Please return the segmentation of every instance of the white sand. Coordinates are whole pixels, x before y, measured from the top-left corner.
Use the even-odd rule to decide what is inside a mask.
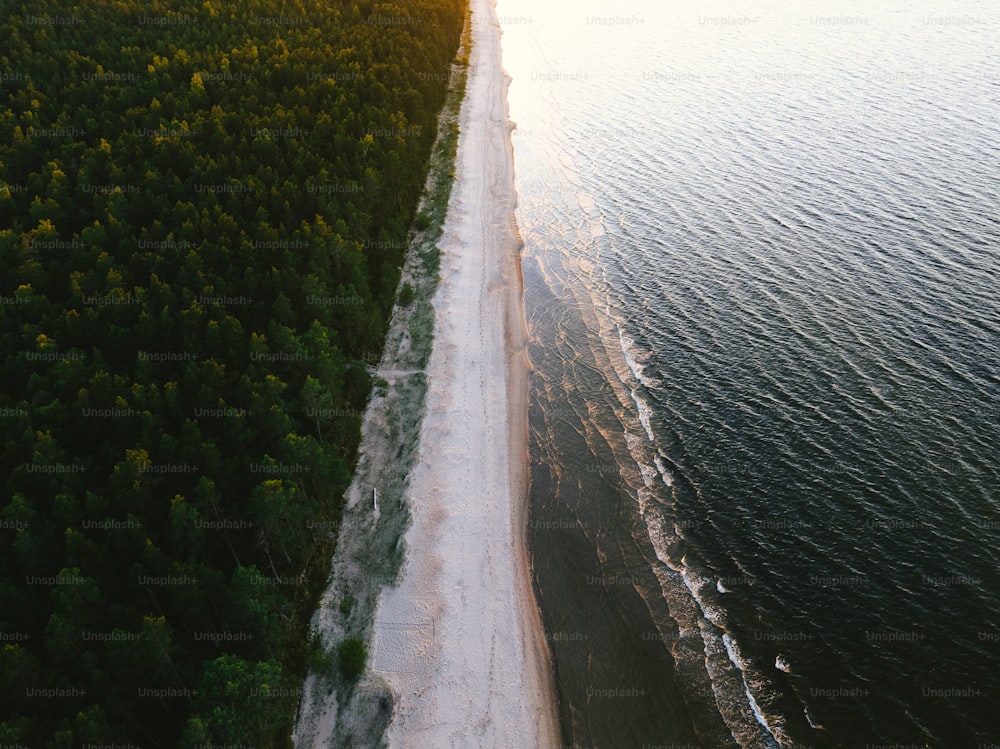
[[[560,743],[549,654],[530,580],[525,524],[527,481],[527,367],[519,258],[520,241],[513,215],[516,200],[506,94],[509,81],[501,66],[499,25],[492,0],[472,0],[474,33],[467,94],[462,109],[456,178],[442,240],[441,282],[435,297],[435,340],[427,371],[429,384],[418,458],[406,495],[413,522],[406,535],[406,558],[398,587],[384,589],[379,600],[372,644],[371,671],[388,683],[397,701],[387,735],[390,746],[429,749],[488,747],[520,749],[556,747]]]

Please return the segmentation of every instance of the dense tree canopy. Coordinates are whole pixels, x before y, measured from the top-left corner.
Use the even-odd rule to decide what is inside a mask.
[[[23,0],[0,10],[0,390],[0,680],[0,743],[59,748],[85,744],[286,746],[307,656],[306,623],[323,584],[342,493],[349,482],[369,380],[363,361],[380,351],[401,263],[462,23],[463,0],[246,0],[79,0],[71,10],[57,0]]]

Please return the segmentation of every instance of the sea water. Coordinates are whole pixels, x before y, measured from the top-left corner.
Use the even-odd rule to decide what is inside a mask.
[[[531,360],[531,540],[538,593],[554,657],[565,743],[581,747],[977,747],[1000,744],[1000,342],[1000,6],[989,2],[739,2],[499,0],[514,139]]]

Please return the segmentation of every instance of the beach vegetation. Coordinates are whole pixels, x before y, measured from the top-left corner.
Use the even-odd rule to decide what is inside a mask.
[[[363,672],[367,658],[367,648],[364,641],[358,638],[351,638],[342,642],[338,648],[338,661],[342,677],[348,682],[352,683],[356,681]]]
[[[341,613],[345,618],[351,614],[355,606],[355,598],[349,593],[343,596],[339,605],[339,609]]]
[[[414,300],[415,296],[415,292],[410,282],[407,281],[402,284],[399,295],[399,304],[404,307],[408,307]]]

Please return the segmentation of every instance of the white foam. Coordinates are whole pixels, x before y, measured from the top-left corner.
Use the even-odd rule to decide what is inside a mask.
[[[670,470],[666,466],[663,461],[663,457],[660,455],[654,456],[654,462],[661,476],[664,483],[668,488],[672,489],[674,485],[674,478]]]
[[[619,343],[626,362],[635,379],[642,384],[649,388],[654,388],[662,386],[662,381],[649,375],[643,365],[650,358],[650,354],[639,349],[633,339],[628,336],[619,328]]]
[[[727,634],[723,634],[723,641],[731,661],[741,674],[745,694],[755,718],[773,740],[779,744],[791,743],[780,725],[771,725],[782,720],[780,719],[770,719],[760,707],[750,687],[748,676],[750,669],[750,665],[743,657],[736,642]]]
[[[824,726],[815,722],[812,716],[809,711],[807,705],[804,708],[804,714],[810,726],[815,729],[824,730]]]
[[[646,433],[648,439],[651,443],[656,441],[652,430],[651,423],[652,410],[646,402],[638,394],[635,390],[631,390],[631,396],[637,407],[639,419]]]

